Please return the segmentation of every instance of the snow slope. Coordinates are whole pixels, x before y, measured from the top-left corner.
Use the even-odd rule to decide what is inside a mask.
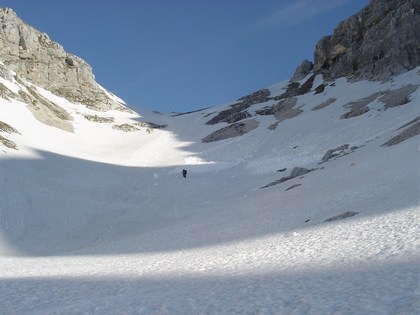
[[[14,127],[19,133],[0,133],[17,144],[19,151],[0,146],[0,314],[7,314],[370,314],[416,314],[420,311],[419,300],[419,137],[413,137],[393,146],[381,145],[400,132],[399,128],[419,116],[420,89],[410,95],[408,104],[386,109],[377,98],[369,104],[370,111],[363,115],[348,119],[339,119],[347,111],[343,106],[378,92],[398,89],[403,86],[420,84],[419,67],[386,83],[366,82],[349,83],[343,78],[331,84],[320,94],[308,93],[298,97],[298,104],[304,113],[280,123],[274,131],[267,128],[277,121],[273,116],[257,116],[258,128],[242,136],[210,143],[202,143],[200,139],[228,124],[205,125],[211,115],[228,107],[230,103],[193,113],[173,117],[144,110],[141,115],[125,112],[94,112],[79,104],[73,104],[39,88],[38,92],[64,109],[72,116],[73,133],[42,124],[33,116],[24,103],[14,100],[0,99],[0,120]],[[134,132],[125,132],[111,128],[116,124],[132,124],[140,121],[151,121],[168,127],[147,132],[145,126]],[[344,144],[355,147],[344,155],[318,165],[326,151]],[[261,189],[265,185],[288,175],[295,166],[316,170],[282,183]],[[115,123],[95,123],[86,119],[83,115],[114,117]],[[282,94],[288,82],[269,87],[272,95]],[[0,79],[11,90],[26,89],[20,83]],[[349,218],[328,222],[324,221],[350,211],[357,214]],[[338,100],[323,109],[312,110],[332,97]],[[181,177],[182,168],[188,169],[187,180]],[[268,104],[256,104],[254,111]]]

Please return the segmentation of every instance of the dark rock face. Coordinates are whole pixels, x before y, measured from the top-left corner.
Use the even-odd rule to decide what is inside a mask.
[[[323,74],[325,78],[330,80],[346,76],[353,76],[357,79],[365,79],[386,80],[393,76],[410,70],[420,65],[420,0],[371,0],[368,6],[356,14],[339,24],[333,35],[322,38],[317,44],[314,56],[314,71],[318,74]]]
[[[303,95],[311,91],[315,77],[315,75],[313,75],[301,85],[300,83],[296,82],[291,82],[287,87],[286,91],[280,95],[273,98],[275,100],[280,100],[293,97],[296,96]]]
[[[257,91],[253,93],[238,99],[239,102],[231,105],[229,109],[222,111],[215,116],[206,123],[208,125],[214,125],[221,122],[232,123],[240,121],[247,118],[252,116],[245,110],[253,105],[265,102],[270,100],[270,91],[267,89],[263,89]]]

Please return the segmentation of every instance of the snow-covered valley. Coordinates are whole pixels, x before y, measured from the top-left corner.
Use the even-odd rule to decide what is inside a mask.
[[[16,146],[0,146],[0,313],[9,314],[248,314],[415,314],[419,309],[419,137],[414,135],[392,145],[383,145],[403,131],[418,124],[420,97],[419,67],[384,83],[364,81],[350,83],[344,78],[331,83],[320,94],[312,90],[295,97],[300,114],[281,119],[272,115],[257,115],[258,111],[278,103],[273,98],[251,106],[248,110],[257,127],[243,134],[209,142],[201,141],[228,123],[205,124],[213,117],[231,107],[234,102],[184,115],[159,114],[145,110],[139,113],[115,111],[98,112],[58,97],[38,87],[34,87],[38,93],[66,111],[71,117],[72,132],[42,123],[28,109],[26,104],[11,97],[0,99],[0,121],[4,123],[1,134]],[[352,105],[368,99],[368,111],[355,117],[342,118]],[[2,84],[15,93],[28,87],[14,80],[0,79]],[[288,81],[267,88],[271,98],[282,94],[288,87]],[[390,107],[385,95],[392,95],[405,101]],[[112,118],[112,123],[94,122],[85,117]],[[117,129],[113,125],[136,126],[136,130],[128,132]],[[291,177],[295,166],[308,172]],[[322,76],[316,76],[313,87],[323,84]],[[5,126],[12,126],[17,132],[6,132]],[[182,177],[181,169],[188,169],[187,179]],[[150,128],[146,121],[165,128]],[[415,87],[404,93],[406,86]]]

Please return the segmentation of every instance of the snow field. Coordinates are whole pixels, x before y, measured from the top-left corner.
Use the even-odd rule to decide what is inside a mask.
[[[129,133],[113,130],[110,124],[94,124],[81,117],[85,113],[96,113],[40,90],[44,96],[59,104],[74,117],[74,134],[38,123],[21,102],[0,100],[0,119],[18,129],[21,134],[6,134],[19,145],[20,151],[4,149],[0,154],[0,314],[337,314],[415,314],[419,312],[420,215],[419,210],[419,147],[418,136],[391,147],[380,146],[398,132],[398,128],[418,116],[419,90],[411,95],[411,103],[383,111],[379,103],[372,104],[372,110],[363,116],[346,120],[338,119],[346,111],[342,105],[377,92],[420,81],[417,71],[412,71],[386,84],[363,82],[352,84],[339,80],[321,95],[299,97],[298,103],[304,111],[300,116],[284,121],[273,132],[266,129],[274,122],[272,117],[258,117],[261,126],[246,135],[209,144],[200,143],[203,137],[224,125],[208,126],[206,114],[216,109],[174,117],[149,113],[147,117],[122,112],[107,112],[102,115],[115,117],[117,125],[142,120],[168,124],[167,130],[155,130],[150,134],[143,131]],[[318,165],[325,151],[347,143],[360,147],[347,155]],[[317,169],[301,177],[264,189],[259,188],[288,174],[296,166]],[[330,222],[324,220],[349,211],[358,212],[354,217]],[[311,109],[332,96],[339,100],[320,111]],[[188,168],[187,180],[181,177],[182,168]],[[282,93],[280,84],[269,89]],[[294,184],[301,185],[287,191]]]
[[[389,213],[383,216],[349,220],[339,223],[329,223],[321,226],[251,240],[195,249],[154,254],[28,258],[7,258],[2,261],[3,280],[0,284],[0,290],[8,292],[0,302],[5,312],[13,314],[72,313],[110,313],[161,314],[202,313],[206,314],[249,313],[272,314],[276,313],[299,314],[348,313],[361,314],[371,312],[389,314],[415,312],[418,306],[418,239],[414,236],[419,227],[419,218],[417,209],[406,209],[397,213]]]

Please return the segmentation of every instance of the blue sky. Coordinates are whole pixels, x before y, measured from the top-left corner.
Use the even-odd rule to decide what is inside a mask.
[[[46,0],[29,1],[25,0],[0,0],[0,6],[10,7],[27,23],[50,36],[68,51],[86,60],[92,67],[98,83],[125,100],[133,109],[146,108],[163,112],[183,112],[216,105],[233,100],[259,89],[290,78],[297,66],[305,59],[313,60],[313,53],[317,42],[322,36],[331,34],[338,23],[367,5],[369,0],[150,0],[74,0],[68,1]]]

